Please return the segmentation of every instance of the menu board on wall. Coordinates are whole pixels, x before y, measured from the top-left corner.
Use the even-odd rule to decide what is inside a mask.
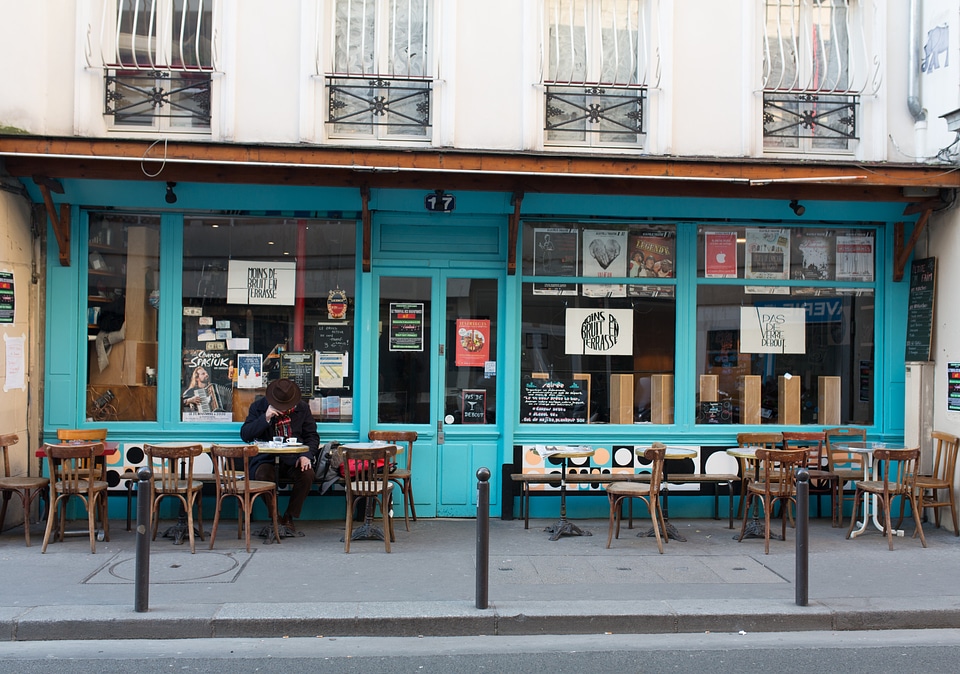
[[[304,398],[309,398],[313,396],[314,358],[314,352],[288,352],[281,353],[280,364],[280,377],[290,379],[298,385]]]
[[[315,334],[314,347],[316,351],[323,353],[352,353],[353,324],[346,322],[324,322],[317,324]]]
[[[524,381],[521,398],[521,423],[571,423],[578,424],[587,422],[589,394],[588,389],[589,384],[584,380],[576,380],[568,382],[548,379],[529,378]]]
[[[936,272],[936,257],[913,261],[911,267],[906,339],[905,360],[922,362],[930,360],[932,341]]]

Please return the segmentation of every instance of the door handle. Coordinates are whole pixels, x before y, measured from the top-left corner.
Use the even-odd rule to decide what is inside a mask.
[[[442,420],[437,420],[437,433],[436,437],[438,446],[444,444],[444,424]]]

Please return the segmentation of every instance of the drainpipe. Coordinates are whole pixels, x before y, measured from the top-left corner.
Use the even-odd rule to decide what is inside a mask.
[[[915,155],[923,156],[925,152],[925,138],[927,126],[927,115],[921,104],[920,97],[920,56],[922,48],[922,40],[920,16],[920,0],[910,0],[909,11],[908,85],[908,94],[907,105],[915,123]]]

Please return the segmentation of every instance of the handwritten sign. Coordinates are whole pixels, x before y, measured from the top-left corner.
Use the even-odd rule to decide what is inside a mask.
[[[929,361],[931,352],[936,278],[936,257],[913,261],[911,267],[905,357],[905,361]]]
[[[740,332],[741,338],[740,353],[805,353],[805,309],[801,307],[750,306],[741,308],[741,319]]]
[[[463,424],[486,424],[486,391],[483,389],[464,389],[461,393],[461,399],[462,407],[461,418]]]
[[[532,378],[524,381],[521,399],[521,423],[586,423],[588,412],[588,396],[587,385],[585,381],[566,382],[553,380]]]
[[[352,352],[352,345],[353,329],[352,324],[345,322],[317,323],[314,341],[314,349],[319,352],[343,354]]]

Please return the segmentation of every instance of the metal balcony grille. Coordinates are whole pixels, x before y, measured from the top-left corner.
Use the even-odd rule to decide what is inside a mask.
[[[354,132],[366,130],[372,133],[375,127],[387,133],[408,136],[426,136],[431,125],[431,80],[424,80],[376,77],[348,77],[326,76],[328,95],[328,114],[327,123],[342,131]]]
[[[636,137],[645,132],[643,111],[646,94],[646,88],[618,88],[594,85],[564,86],[550,85],[546,87],[545,106],[545,131],[552,137],[563,138],[553,134],[574,133],[582,134],[586,133],[597,134],[609,140],[618,135],[621,141],[632,137],[632,142],[637,142]]]
[[[176,126],[210,127],[210,75],[205,73],[190,73],[155,70],[130,72],[106,71],[105,79],[104,115],[112,115],[115,124],[128,125],[153,126],[158,119],[166,119]]]
[[[834,141],[858,140],[856,120],[859,103],[859,96],[852,94],[840,94],[763,92],[763,134],[765,138],[807,138]]]

